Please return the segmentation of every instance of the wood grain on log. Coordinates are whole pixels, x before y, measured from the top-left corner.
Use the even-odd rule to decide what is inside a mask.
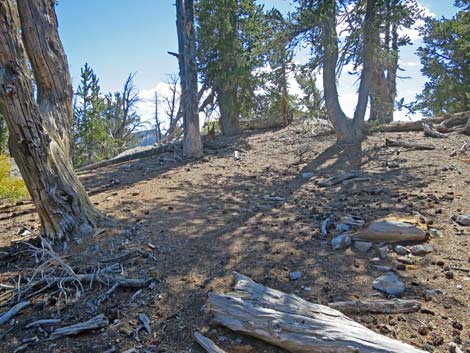
[[[235,293],[225,295],[213,293],[209,294],[210,311],[215,315],[215,322],[236,331],[253,336],[294,353],[404,353],[424,353],[424,351],[372,331],[335,310],[326,306],[310,303],[295,295],[284,293],[256,283],[245,276],[235,273]]]
[[[411,300],[394,299],[390,300],[375,300],[371,301],[365,300],[358,300],[328,303],[328,306],[347,314],[376,313],[392,314],[397,313],[406,313],[417,312],[421,307],[421,303],[416,300]]]
[[[101,314],[84,322],[79,323],[59,328],[53,331],[50,335],[48,339],[51,340],[57,339],[65,336],[76,335],[86,331],[94,330],[106,327],[109,323],[108,319],[102,314]]]

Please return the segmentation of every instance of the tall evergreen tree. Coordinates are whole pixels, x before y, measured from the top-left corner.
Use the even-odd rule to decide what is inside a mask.
[[[256,80],[253,74],[254,70],[261,65],[260,56],[261,34],[259,25],[263,18],[262,7],[256,4],[255,0],[199,0],[196,7],[196,13],[198,28],[198,55],[203,82],[216,93],[221,116],[220,125],[223,134],[232,135],[240,133],[239,118],[243,111],[247,111],[253,96],[256,85]]]
[[[91,67],[86,63],[81,70],[81,81],[75,96],[76,98],[74,106],[74,131],[75,145],[73,150],[74,164],[78,166],[89,164],[108,157],[106,149],[109,138],[107,131],[107,122],[104,118],[105,102],[100,90],[99,80]]]
[[[462,0],[455,3],[460,9],[457,14],[450,19],[442,18],[443,19],[428,18],[422,31],[423,39],[423,45],[417,50],[422,66],[421,72],[428,78],[423,91],[417,98],[415,109],[421,110],[426,116],[433,116],[470,110],[470,1]]]

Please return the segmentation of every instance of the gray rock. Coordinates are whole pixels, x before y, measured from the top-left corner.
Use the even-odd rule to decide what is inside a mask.
[[[398,297],[402,295],[405,289],[405,285],[398,277],[395,273],[391,272],[387,274],[376,278],[373,282],[373,288],[385,293],[391,296]]]
[[[303,172],[302,174],[302,178],[305,179],[309,179],[313,177],[314,175],[314,173],[312,172]]]
[[[395,253],[397,253],[399,255],[407,255],[409,251],[408,250],[407,248],[401,245],[396,245],[394,248]]]
[[[290,272],[290,279],[291,281],[295,281],[300,279],[302,275],[300,271],[293,271],[295,272]]]
[[[412,255],[423,256],[432,252],[433,252],[433,249],[431,245],[429,244],[421,244],[419,245],[415,245],[410,248]]]
[[[357,251],[362,252],[367,252],[372,247],[372,243],[371,242],[359,241],[355,241],[354,243],[354,247]]]
[[[451,217],[455,222],[463,226],[470,226],[470,215],[455,215]]]
[[[349,225],[342,223],[336,225],[336,229],[337,231],[346,232],[350,230],[352,228]]]
[[[382,259],[386,259],[388,257],[389,251],[389,247],[387,246],[383,246],[378,249],[379,257]]]
[[[349,247],[351,243],[351,238],[346,234],[341,234],[332,239],[331,244],[334,250],[343,250]]]
[[[442,238],[443,237],[443,233],[440,231],[436,229],[432,228],[431,227],[428,231],[431,236],[434,237]]]
[[[415,263],[414,259],[410,257],[406,256],[399,256],[398,258],[397,256],[397,261],[404,264],[411,265]]]

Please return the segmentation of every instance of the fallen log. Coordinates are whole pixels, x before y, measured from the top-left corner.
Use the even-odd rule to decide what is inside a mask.
[[[86,321],[79,323],[59,328],[53,331],[49,336],[48,340],[54,340],[65,336],[76,335],[86,331],[94,330],[106,327],[109,323],[108,319],[102,314],[101,314]]]
[[[344,315],[340,312],[326,306],[310,303],[295,295],[284,293],[259,284],[240,274],[235,273],[235,293],[223,295],[224,294],[209,293],[210,312],[215,316],[214,322],[232,330],[256,337],[294,353],[354,353],[424,353],[424,351],[401,342],[374,332]]]
[[[411,300],[393,299],[391,300],[375,300],[371,301],[365,300],[358,300],[328,303],[328,306],[341,312],[347,314],[377,313],[387,314],[406,313],[418,312],[421,307],[421,303],[416,300]]]
[[[385,146],[388,147],[400,147],[405,148],[409,150],[434,150],[435,146],[431,145],[427,145],[421,144],[411,143],[403,141],[397,140],[386,139],[385,142]]]
[[[286,123],[282,116],[273,115],[273,116],[248,120],[240,120],[240,126],[241,130],[245,131],[250,130],[258,130],[278,128],[285,127]]]
[[[397,122],[386,125],[380,126],[377,130],[381,132],[402,132],[423,131],[423,123],[426,123],[436,125],[436,129],[441,132],[447,132],[451,128],[460,125],[464,125],[467,121],[468,117],[470,117],[470,112],[463,112],[431,118],[428,118],[417,121],[405,122]]]
[[[447,136],[433,128],[431,124],[427,123],[423,123],[423,128],[425,136],[436,138],[447,138]]]
[[[208,338],[204,336],[199,332],[195,332],[194,335],[196,342],[208,353],[226,353],[226,352],[217,346],[213,341]]]

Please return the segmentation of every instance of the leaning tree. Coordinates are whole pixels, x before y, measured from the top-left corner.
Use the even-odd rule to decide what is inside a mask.
[[[71,236],[75,237],[90,233],[103,217],[93,206],[75,174],[70,159],[72,128],[72,86],[66,58],[57,30],[58,25],[53,0],[1,0],[0,7],[0,112],[6,120],[9,131],[9,148],[21,172],[40,217],[43,234],[54,239],[62,239]],[[29,66],[32,71],[32,80]]]

